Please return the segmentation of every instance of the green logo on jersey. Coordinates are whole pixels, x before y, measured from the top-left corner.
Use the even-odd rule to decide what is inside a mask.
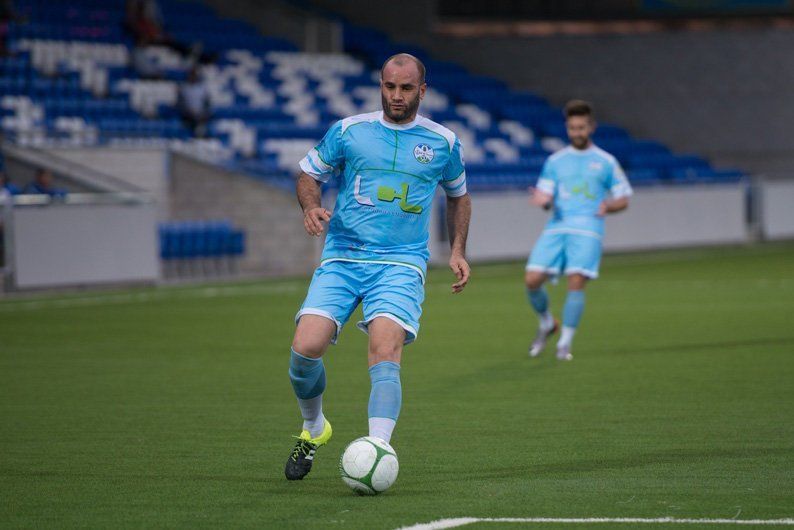
[[[589,191],[589,186],[587,183],[583,181],[577,185],[571,188],[571,194],[582,194],[587,198],[591,200],[595,199],[595,195]]]
[[[410,205],[407,201],[409,187],[408,183],[402,183],[402,193],[388,186],[378,186],[377,196],[378,200],[385,202],[392,202],[396,199],[400,199],[399,205],[402,210],[407,213],[418,214],[422,213],[422,207],[418,205]]]

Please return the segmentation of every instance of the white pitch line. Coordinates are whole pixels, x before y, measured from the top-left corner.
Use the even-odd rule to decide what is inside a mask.
[[[396,530],[438,530],[459,527],[484,520],[477,518],[452,518],[450,519],[443,519],[426,523],[422,523],[410,526],[402,527]]]
[[[778,519],[757,519],[753,520],[727,519],[706,519],[666,517],[662,518],[561,518],[538,517],[532,518],[478,518],[465,517],[445,519],[403,527],[397,530],[439,530],[459,527],[479,522],[494,523],[579,524],[597,524],[601,523],[620,524],[667,524],[700,525],[718,524],[735,525],[794,526],[794,518]]]

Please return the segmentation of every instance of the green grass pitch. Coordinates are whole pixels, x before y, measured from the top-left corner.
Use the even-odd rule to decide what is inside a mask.
[[[393,488],[379,497],[356,497],[340,480],[336,466],[345,443],[366,433],[368,388],[364,335],[349,324],[326,358],[328,381],[324,408],[336,431],[330,444],[319,450],[313,471],[303,482],[286,482],[282,469],[301,422],[286,371],[294,315],[305,293],[307,279],[0,299],[0,526],[26,528],[234,527],[323,529],[344,528],[387,529],[452,517],[665,517],[775,519],[794,516],[794,243],[606,256],[601,278],[588,287],[586,311],[575,342],[573,363],[557,363],[551,346],[541,358],[530,360],[525,353],[536,324],[524,296],[522,263],[477,266],[465,294],[449,294],[452,275],[442,268],[430,272],[419,340],[403,353],[403,410],[392,442],[401,461],[400,477]],[[466,528],[568,528],[564,525],[477,523]],[[565,289],[561,285],[550,288],[554,311],[559,314]],[[665,525],[619,525],[623,528],[660,528]],[[610,528],[597,523],[574,528]]]

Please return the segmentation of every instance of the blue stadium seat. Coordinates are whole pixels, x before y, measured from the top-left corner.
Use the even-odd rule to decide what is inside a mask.
[[[548,152],[539,143],[547,138],[567,139],[562,111],[534,92],[511,90],[502,80],[471,74],[459,64],[434,59],[421,47],[391,41],[385,33],[352,25],[342,19],[345,50],[362,62],[329,75],[326,64],[301,67],[291,73],[306,96],[297,106],[290,91],[283,90],[282,68],[271,52],[296,50],[295,46],[284,39],[262,36],[249,21],[223,18],[202,1],[160,0],[167,31],[178,41],[186,45],[201,41],[206,51],[217,53],[217,68],[237,67],[239,56],[227,53],[234,48],[262,60],[244,82],[235,77],[219,91],[208,135],[230,149],[231,135],[216,123],[223,119],[240,120],[255,133],[257,146],[267,139],[322,138],[330,124],[354,111],[378,105],[371,89],[352,94],[359,87],[378,90],[374,74],[386,57],[405,50],[424,60],[428,68],[427,81],[431,88],[447,97],[425,102],[425,112],[438,122],[459,122],[468,129],[462,136],[482,153],[482,162],[467,165],[474,188],[523,187],[534,180]],[[175,139],[189,139],[192,133],[184,126],[168,91],[188,75],[183,67],[164,69],[164,86],[143,88],[163,88],[166,93],[157,93],[157,119],[147,119],[137,110],[146,107],[132,93],[144,85],[131,89],[130,81],[139,80],[135,70],[125,65],[105,65],[110,98],[96,98],[81,86],[81,72],[65,61],[59,63],[55,77],[46,77],[32,66],[33,56],[40,56],[21,44],[20,39],[45,39],[131,47],[130,37],[122,32],[126,0],[73,0],[64,3],[47,0],[19,0],[18,12],[29,20],[26,24],[9,23],[9,42],[17,54],[0,62],[0,95],[28,95],[35,104],[42,106],[45,116],[36,126],[46,126],[52,135],[57,117],[81,117],[98,128],[102,139],[121,137]],[[651,140],[634,140],[620,125],[600,124],[593,138],[597,145],[616,156],[636,183],[659,183],[724,182],[743,178],[741,172],[711,169],[707,160],[695,155],[673,155],[665,145]],[[162,255],[215,255],[220,241],[227,237],[212,222],[200,229],[183,224],[164,227]],[[278,156],[260,151],[250,160],[234,154],[224,163],[285,189],[294,185],[291,175],[277,164]],[[520,160],[509,165],[501,161],[492,148],[484,149],[484,143],[495,138],[512,144],[507,156],[517,152]],[[490,125],[459,114],[455,108],[461,104],[473,105],[490,114]],[[505,129],[502,120],[516,121],[534,133],[534,138],[517,128]],[[0,109],[0,116],[13,116],[14,109]],[[325,187],[338,185],[334,180]]]

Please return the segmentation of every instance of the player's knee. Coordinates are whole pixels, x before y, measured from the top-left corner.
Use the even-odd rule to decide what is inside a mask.
[[[527,271],[525,275],[525,283],[527,287],[532,290],[537,290],[542,286],[545,281],[545,274],[539,273],[536,271]]]
[[[327,348],[328,344],[324,339],[308,332],[304,329],[299,328],[296,332],[292,344],[292,350],[306,357],[313,358],[318,358],[322,356]]]
[[[568,277],[568,290],[583,290],[585,287],[588,279],[586,276],[579,274],[573,274]]]
[[[370,350],[371,365],[381,362],[387,361],[399,363],[401,358],[402,344],[393,343],[393,342],[384,341],[380,343],[371,345]]]
[[[305,315],[300,318],[292,343],[292,349],[304,356],[312,358],[319,358],[324,354],[336,331],[336,327],[334,322],[323,317],[312,315]]]

